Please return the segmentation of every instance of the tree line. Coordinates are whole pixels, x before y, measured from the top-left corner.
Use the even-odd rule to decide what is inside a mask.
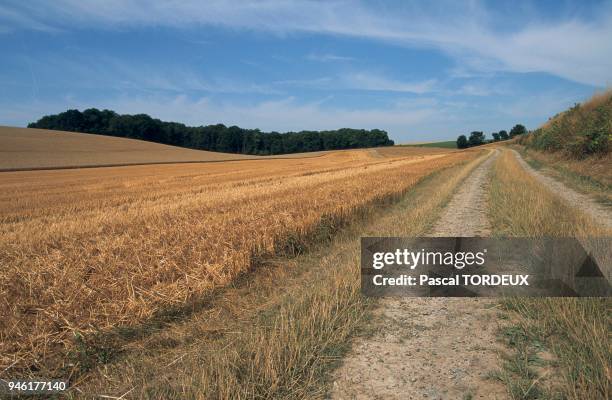
[[[273,132],[263,132],[258,129],[246,129],[235,126],[228,127],[222,124],[192,127],[176,122],[167,122],[155,119],[146,114],[122,115],[110,110],[101,110],[91,108],[83,111],[72,109],[58,114],[44,116],[35,122],[28,124],[28,128],[37,128],[89,133],[137,139],[177,146],[203,150],[256,155],[266,155],[331,150],[387,146],[391,146],[395,143],[389,139],[386,131],[378,129],[369,130],[345,128],[334,130],[289,132],[285,133]]]
[[[487,136],[481,131],[474,131],[470,133],[469,138],[465,135],[460,135],[457,139],[457,148],[462,149],[466,148],[480,145],[488,143],[502,141],[507,140],[515,136],[520,135],[527,133],[526,128],[521,124],[517,124],[511,129],[509,133],[505,130],[502,130],[498,132],[493,132],[491,135],[493,139],[488,141],[485,136]]]

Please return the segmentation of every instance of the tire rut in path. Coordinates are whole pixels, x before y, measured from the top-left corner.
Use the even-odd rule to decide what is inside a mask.
[[[612,212],[607,209],[585,194],[579,193],[565,185],[561,182],[534,169],[526,162],[516,150],[512,150],[519,164],[537,180],[548,189],[554,193],[558,197],[565,201],[570,207],[581,211],[589,216],[600,225],[604,226],[608,229],[612,229]]]
[[[333,399],[462,399],[471,397],[475,399],[508,399],[506,387],[500,382],[487,377],[489,373],[501,367],[498,352],[501,348],[496,339],[498,320],[495,302],[487,299],[459,298],[406,298],[381,298],[374,322],[375,334],[370,337],[357,339],[336,375],[332,390]],[[428,236],[484,236],[491,230],[486,217],[486,190],[487,174],[499,151],[495,151],[470,174],[453,197]]]

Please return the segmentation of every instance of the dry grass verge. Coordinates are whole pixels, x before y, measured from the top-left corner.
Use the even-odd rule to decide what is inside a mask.
[[[565,398],[572,399],[610,399],[610,373],[612,366],[612,349],[609,338],[612,321],[610,317],[611,300],[594,298],[580,299],[546,299],[514,299],[503,302],[508,310],[514,311],[514,324],[503,332],[509,344],[515,347],[516,353],[509,357],[505,370],[498,375],[508,384],[513,399]],[[497,235],[527,237],[557,236],[561,237],[574,236],[581,237],[608,236],[612,233],[607,231],[578,210],[572,209],[539,184],[534,178],[521,168],[510,151],[504,151],[494,167],[490,196],[490,216]],[[554,357],[547,357],[547,349],[553,353]]]
[[[206,399],[275,398],[325,398],[330,368],[335,367],[350,344],[350,337],[360,330],[372,304],[360,295],[359,252],[359,238],[363,235],[420,235],[428,230],[457,186],[477,164],[477,160],[463,165],[456,164],[419,180],[397,204],[379,204],[352,218],[352,224],[338,233],[329,244],[319,245],[292,259],[273,259],[235,287],[224,289],[207,310],[195,313],[183,321],[171,324],[146,339],[133,343],[119,361],[101,367],[78,386],[81,392],[72,392],[76,398],[83,393],[119,396],[129,391],[129,398]]]
[[[528,149],[522,146],[515,146],[527,162],[535,169],[542,169],[548,174],[561,181],[570,187],[580,192],[592,195],[603,204],[612,206],[612,154],[602,157],[593,157],[582,160],[572,160],[559,154],[542,152]]]

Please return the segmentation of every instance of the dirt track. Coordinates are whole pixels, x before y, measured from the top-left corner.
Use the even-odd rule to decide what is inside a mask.
[[[485,213],[487,197],[485,188],[486,182],[486,177],[495,159],[499,154],[499,150],[495,150],[494,154],[477,167],[465,181],[453,197],[440,218],[429,235],[442,237],[451,236],[489,236],[491,228]]]
[[[581,211],[588,215],[599,224],[609,229],[612,229],[612,213],[603,206],[599,204],[589,196],[579,193],[563,184],[562,182],[541,173],[532,168],[520,155],[516,150],[512,150],[520,165],[531,174],[543,185],[551,191],[557,196],[562,199],[573,208]]]
[[[339,399],[462,399],[466,398],[483,399],[507,399],[506,387],[501,382],[486,378],[489,373],[500,368],[495,333],[498,327],[495,302],[484,299],[456,298],[386,298],[381,301],[377,309],[374,324],[375,334],[370,337],[358,339],[337,373],[333,387],[332,398]],[[486,178],[498,150],[473,171],[453,197],[438,222],[430,232],[430,236],[485,236],[490,232],[486,214]]]

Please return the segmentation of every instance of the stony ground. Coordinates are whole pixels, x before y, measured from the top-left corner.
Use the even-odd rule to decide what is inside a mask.
[[[507,399],[506,388],[501,382],[488,378],[488,373],[500,369],[499,344],[496,339],[498,324],[496,303],[490,299],[456,298],[387,298],[380,301],[373,324],[375,333],[369,337],[358,339],[337,373],[332,392],[332,398],[339,399]],[[495,151],[490,157],[474,170],[454,196],[430,233],[431,236],[486,236],[491,232],[486,216],[486,205],[487,197],[485,187],[488,173],[499,151]]]
[[[485,237],[490,234],[491,227],[486,215],[487,203],[487,192],[485,186],[487,183],[487,176],[496,158],[500,154],[498,149],[493,154],[474,170],[461,186],[448,205],[429,235],[434,236],[444,237],[453,236],[478,236]]]

